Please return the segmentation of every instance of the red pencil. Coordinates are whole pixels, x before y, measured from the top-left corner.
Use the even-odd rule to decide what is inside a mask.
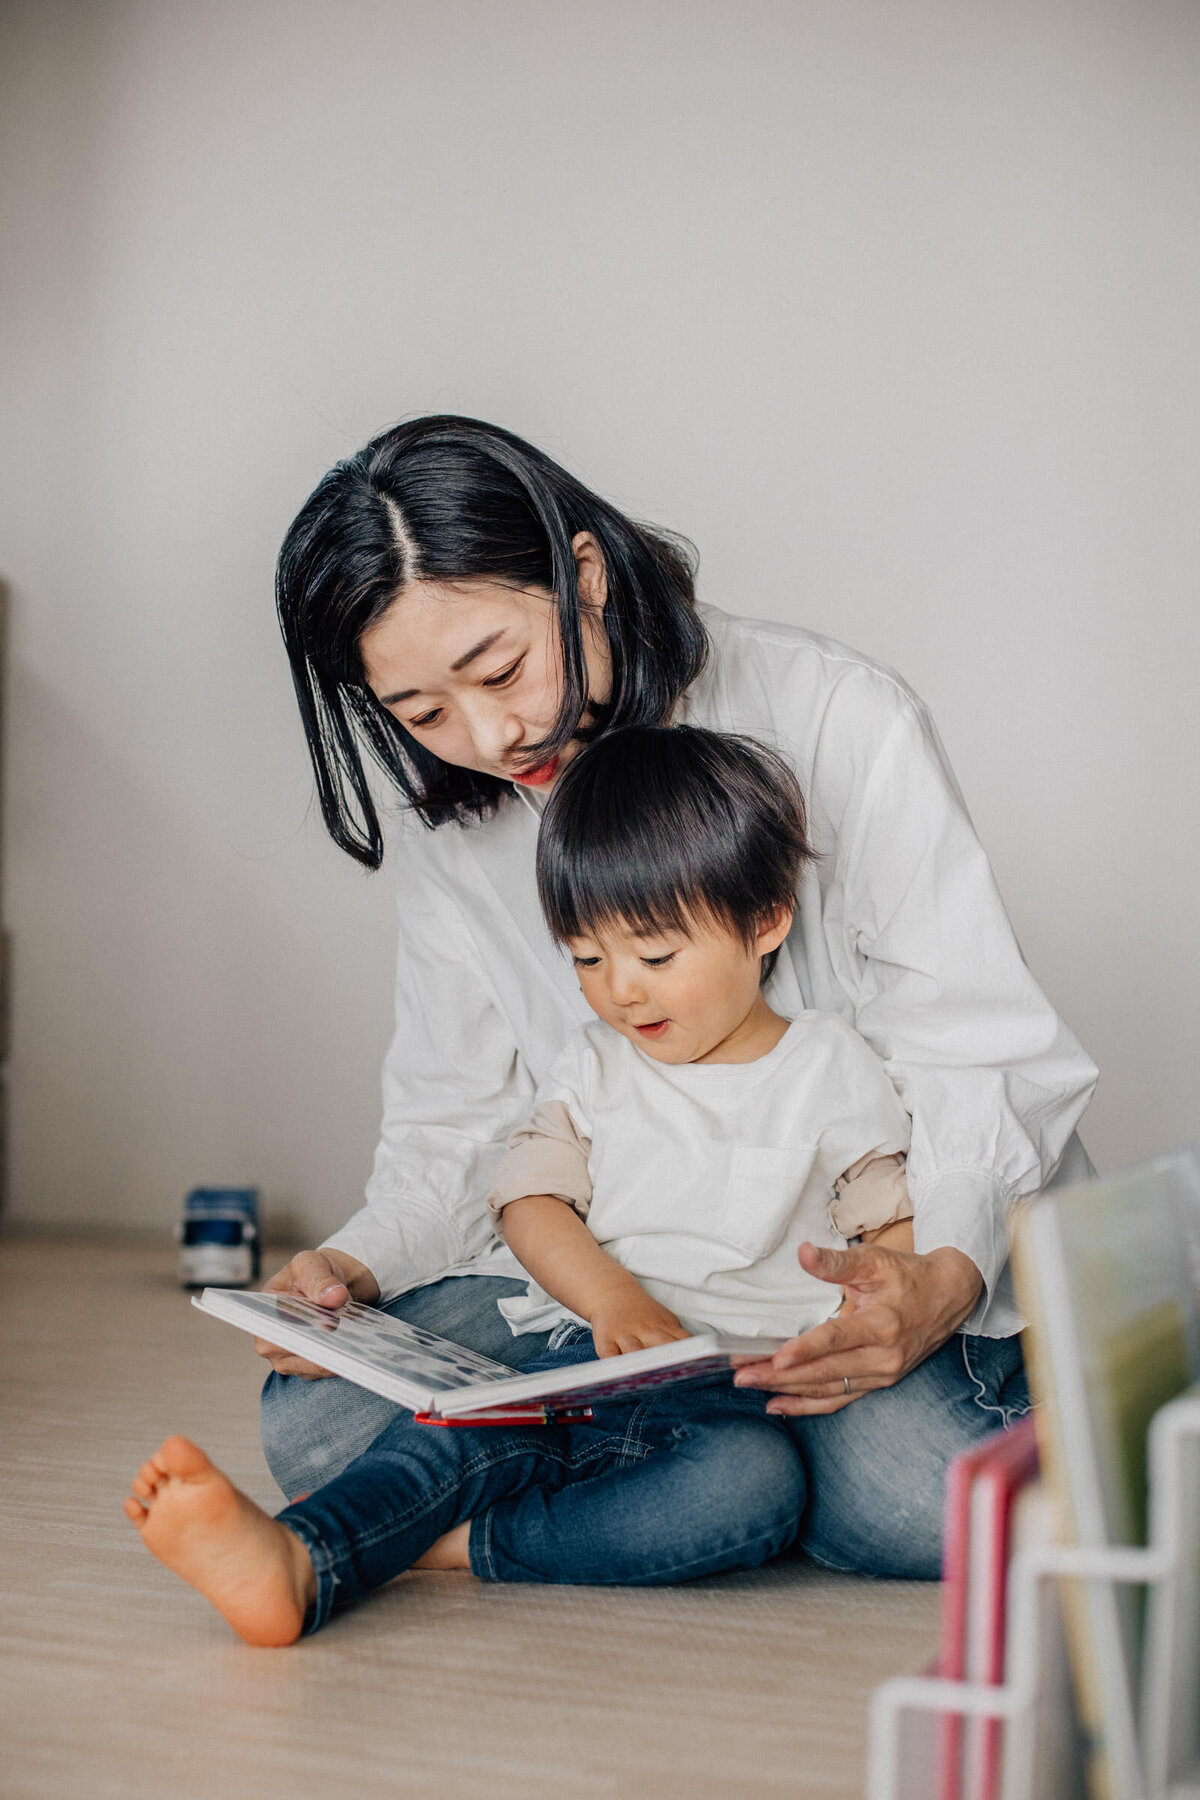
[[[480,1412],[465,1416],[449,1418],[427,1412],[414,1413],[415,1422],[447,1427],[466,1427],[535,1424],[540,1425],[586,1422],[594,1418],[591,1407],[567,1407],[557,1410],[552,1405],[538,1405],[491,1412]]]

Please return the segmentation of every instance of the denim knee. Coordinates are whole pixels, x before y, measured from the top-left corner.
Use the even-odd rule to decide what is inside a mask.
[[[342,1472],[357,1456],[363,1453],[400,1410],[393,1402],[338,1377],[310,1380],[297,1376],[282,1376],[272,1370],[263,1387],[260,1406],[260,1426],[265,1459],[277,1484],[289,1501],[318,1488]]]
[[[964,1337],[958,1333],[894,1387],[871,1392],[835,1414],[793,1420],[793,1429],[809,1469],[810,1503],[799,1534],[803,1550],[824,1566],[870,1574],[936,1580],[941,1572],[946,1477],[951,1459],[1008,1425],[1029,1408],[1019,1342]]]
[[[779,1428],[765,1420],[743,1420],[725,1417],[714,1431],[703,1426],[681,1425],[678,1435],[685,1440],[693,1432],[702,1438],[706,1530],[714,1540],[740,1541],[747,1551],[745,1566],[755,1566],[783,1553],[795,1539],[806,1501],[807,1482],[803,1460],[785,1427]]]

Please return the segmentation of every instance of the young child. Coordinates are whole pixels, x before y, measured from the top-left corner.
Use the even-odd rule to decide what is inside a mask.
[[[538,1091],[532,1118],[515,1133],[488,1197],[498,1227],[533,1279],[525,1297],[500,1303],[514,1331],[552,1330],[545,1367],[632,1350],[712,1327],[744,1335],[793,1336],[836,1310],[836,1293],[797,1264],[802,1243],[838,1246],[859,1235],[911,1249],[911,1212],[902,1171],[910,1123],[879,1059],[843,1019],[810,1011],[789,1022],[769,1006],[762,988],[791,924],[798,879],[809,852],[800,790],[783,761],[747,741],[682,726],[620,730],[600,738],[569,765],[550,796],[538,840],[538,886],[549,929],[570,953],[595,1020],[572,1038]],[[403,1413],[335,1480],[271,1518],[237,1490],[188,1439],[171,1437],[137,1475],[124,1508],[153,1552],[206,1595],[247,1642],[282,1645],[422,1559],[447,1533],[465,1542],[476,1573],[522,1578],[489,1556],[490,1510],[536,1488],[562,1497],[575,1482],[607,1480],[623,1531],[687,1487],[686,1461],[719,1433],[743,1477],[729,1504],[773,1521],[769,1528],[730,1532],[728,1546],[662,1580],[765,1561],[794,1536],[804,1481],[785,1417],[771,1417],[769,1394],[721,1383],[603,1405],[588,1425],[438,1430]],[[593,1580],[639,1579],[597,1544]]]

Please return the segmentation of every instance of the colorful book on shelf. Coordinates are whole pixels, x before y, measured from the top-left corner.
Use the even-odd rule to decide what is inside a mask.
[[[942,1597],[942,1634],[937,1673],[945,1678],[992,1685],[1003,1682],[1007,1582],[1014,1511],[1018,1497],[1039,1472],[1036,1432],[1032,1419],[1025,1419],[953,1460],[948,1476]],[[999,1793],[1000,1721],[946,1714],[941,1724],[939,1800],[996,1800]]]
[[[1018,1299],[1027,1318],[1031,1381],[1038,1401],[1043,1464],[1055,1504],[1059,1541],[1089,1547],[1136,1545],[1146,1542],[1148,1430],[1154,1413],[1200,1374],[1200,1320],[1189,1252],[1196,1152],[1185,1150],[1116,1177],[1039,1196],[1018,1219],[1014,1255]],[[1064,1612],[1080,1716],[1086,1734],[1089,1787],[1093,1800],[1142,1800],[1144,1785],[1134,1719],[1141,1650],[1141,1595],[1131,1587],[1096,1578],[1063,1583]]]
[[[378,1310],[354,1302],[328,1310],[296,1296],[207,1288],[192,1301],[201,1310],[290,1351],[412,1410],[424,1423],[469,1425],[564,1422],[589,1417],[592,1404],[664,1387],[710,1380],[729,1371],[738,1357],[771,1355],[785,1340],[708,1333],[638,1351],[531,1374],[518,1374],[507,1366]]]

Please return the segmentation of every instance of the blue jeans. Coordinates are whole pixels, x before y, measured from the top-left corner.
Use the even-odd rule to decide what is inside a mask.
[[[593,1422],[568,1426],[449,1428],[418,1424],[402,1410],[342,1473],[278,1515],[309,1549],[318,1590],[305,1630],[318,1630],[332,1610],[352,1603],[408,1568],[445,1532],[470,1519],[469,1552],[473,1573],[490,1580],[567,1580],[577,1583],[661,1584],[762,1563],[787,1548],[796,1534],[805,1488],[803,1465],[787,1429],[765,1416],[765,1396],[735,1389],[727,1381],[597,1406]],[[591,1332],[580,1330],[532,1366],[552,1368],[593,1359]],[[561,1548],[569,1550],[567,1571],[547,1574]],[[533,1559],[514,1561],[513,1543]]]
[[[743,1519],[745,1543],[774,1535],[776,1501],[789,1498],[799,1519],[798,1546],[824,1566],[869,1574],[936,1579],[940,1572],[945,1477],[950,1459],[1028,1411],[1029,1398],[1018,1340],[955,1336],[896,1386],[868,1394],[834,1415],[769,1423],[774,1442],[757,1471],[754,1503]],[[745,1507],[749,1499],[738,1432],[700,1432],[689,1434],[687,1455],[672,1459],[680,1494],[649,1533],[623,1508],[614,1513],[600,1473],[611,1442],[593,1465],[575,1462],[577,1447],[556,1463],[553,1478],[530,1485],[518,1472],[505,1495],[488,1491],[488,1524],[472,1531],[472,1565],[483,1578],[542,1581],[671,1581],[721,1565],[730,1543],[729,1502]],[[427,1439],[482,1438],[490,1433],[412,1426],[410,1413],[339,1378],[313,1382],[271,1374],[263,1392],[263,1440],[268,1462],[284,1493],[295,1496],[329,1483],[396,1425],[427,1434],[422,1455],[433,1454]],[[523,1282],[482,1276],[449,1279],[402,1296],[385,1309],[519,1368],[527,1366],[547,1350],[544,1335],[513,1338],[495,1306],[496,1299],[524,1290]],[[760,1421],[763,1395],[727,1388],[704,1389],[708,1401],[745,1424]],[[665,1396],[637,1425],[640,1444],[663,1447],[653,1433],[668,1426]],[[796,1464],[776,1457],[783,1433],[798,1454],[802,1484],[794,1490]],[[596,1553],[602,1553],[614,1573],[597,1575]],[[547,1450],[547,1428],[536,1428],[535,1444]],[[440,1530],[476,1514],[468,1507]],[[586,1340],[573,1347],[579,1357],[591,1354]]]

